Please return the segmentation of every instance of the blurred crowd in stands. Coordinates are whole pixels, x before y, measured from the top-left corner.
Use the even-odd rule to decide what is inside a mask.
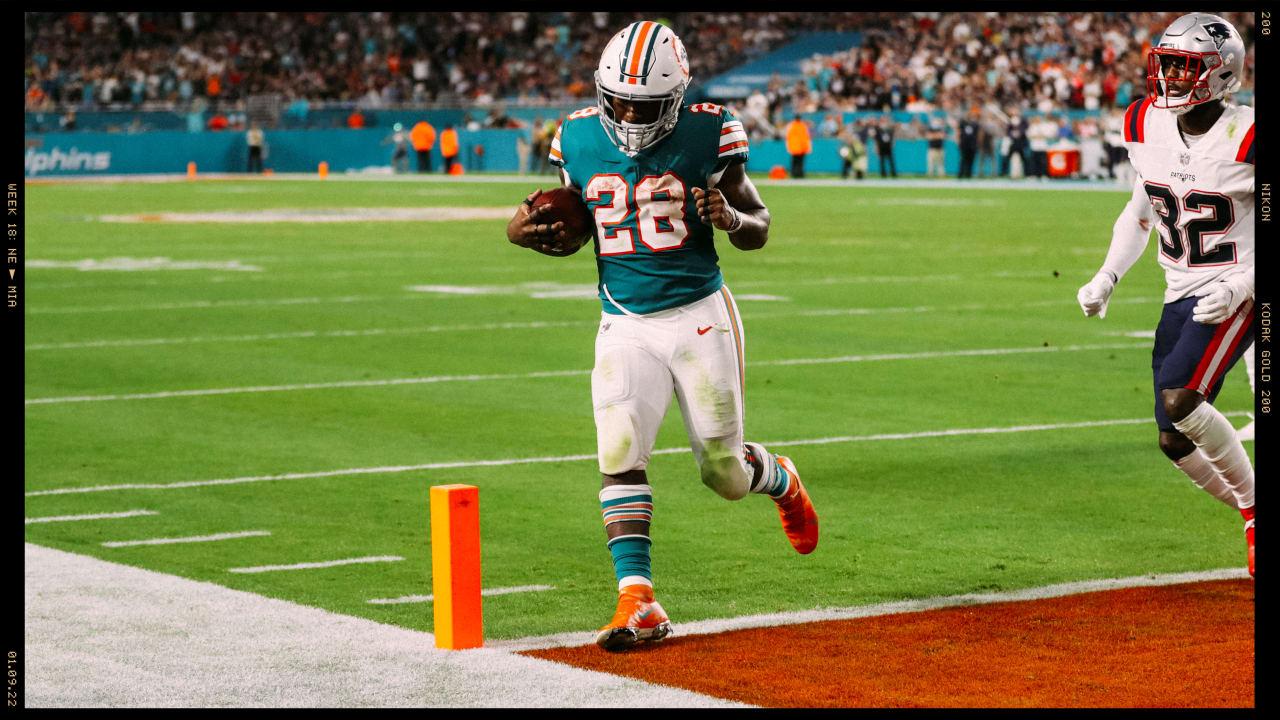
[[[855,24],[864,34],[862,47],[827,56],[815,56],[805,63],[802,79],[789,84],[775,78],[766,90],[757,90],[745,103],[760,132],[777,136],[788,112],[902,111],[927,114],[939,110],[955,118],[974,105],[994,111],[997,118],[1012,109],[1048,114],[1069,110],[1125,109],[1132,100],[1145,94],[1145,58],[1148,50],[1179,12],[1108,13],[1104,12],[1045,13],[966,12],[962,13],[919,12],[902,14],[859,14]],[[1254,25],[1252,13],[1225,13],[1244,37],[1248,53],[1242,87],[1252,91]]]
[[[594,97],[593,73],[608,37],[641,14],[609,12],[294,13],[106,12],[34,12],[25,14],[26,109],[47,110],[57,106],[142,106],[147,104],[188,105],[202,98],[210,104],[273,92],[302,102],[353,101],[368,109],[411,103],[552,102]],[[829,29],[828,19],[815,13],[670,13],[663,17],[697,51],[690,54],[693,75],[705,79],[783,44],[799,30]]]

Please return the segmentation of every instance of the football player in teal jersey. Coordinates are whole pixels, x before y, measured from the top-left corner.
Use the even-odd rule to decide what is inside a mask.
[[[612,651],[663,638],[672,631],[668,617],[654,598],[650,561],[653,491],[645,472],[657,432],[675,394],[702,482],[725,499],[738,500],[750,493],[767,494],[776,501],[788,541],[802,555],[813,551],[818,541],[818,518],[792,461],[744,439],[744,337],[738,309],[719,269],[714,237],[720,229],[739,250],[758,250],[766,244],[771,215],[743,169],[749,150],[745,129],[730,109],[710,103],[682,104],[690,78],[685,48],[670,27],[644,20],[622,29],[607,44],[596,72],[597,104],[569,114],[553,138],[549,161],[559,167],[564,185],[578,190],[595,220],[595,248],[602,312],[595,350],[592,391],[602,489],[598,495],[620,595],[615,616],[596,636],[597,645]],[[574,252],[561,222],[546,222],[543,207],[533,208],[540,190],[525,199],[506,229],[511,243],[559,257]]]

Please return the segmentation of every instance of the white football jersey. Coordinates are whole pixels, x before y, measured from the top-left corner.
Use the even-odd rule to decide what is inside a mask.
[[[1151,206],[1147,219],[1154,220],[1160,243],[1158,260],[1166,275],[1165,303],[1197,295],[1204,286],[1225,275],[1254,267],[1255,230],[1254,215],[1255,166],[1253,152],[1254,108],[1229,104],[1211,129],[1188,144],[1179,129],[1174,113],[1152,107],[1151,98],[1132,103],[1124,118],[1124,141],[1137,176],[1134,193],[1144,192]]]

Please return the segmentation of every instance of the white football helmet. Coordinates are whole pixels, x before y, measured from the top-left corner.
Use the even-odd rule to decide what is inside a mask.
[[[603,51],[595,76],[600,119],[608,136],[618,147],[631,156],[664,138],[674,130],[683,98],[691,78],[686,51],[680,40],[670,28],[653,21],[642,21],[631,24],[613,37]],[[656,120],[648,123],[627,123],[615,117],[612,98],[661,103]]]
[[[1147,61],[1147,90],[1154,106],[1181,115],[1197,105],[1222,98],[1226,94],[1239,88],[1243,75],[1245,56],[1244,42],[1237,30],[1225,19],[1216,15],[1194,13],[1181,16],[1172,23],[1149,53]],[[1193,82],[1189,91],[1181,95],[1171,95],[1166,84],[1169,80],[1176,81],[1180,78],[1165,79],[1166,70],[1172,63],[1186,63],[1185,79]]]

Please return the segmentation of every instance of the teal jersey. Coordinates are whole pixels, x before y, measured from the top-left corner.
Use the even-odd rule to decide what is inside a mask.
[[[599,275],[599,293],[605,313],[623,314],[614,303],[635,314],[647,314],[694,302],[718,290],[723,282],[714,245],[714,228],[698,219],[692,187],[707,189],[709,178],[717,178],[730,162],[747,160],[748,144],[743,125],[728,108],[710,103],[681,107],[675,128],[667,137],[629,157],[610,140],[598,116],[600,109],[594,106],[571,113],[556,132],[548,161],[563,168],[573,186],[579,189],[596,222],[595,250]]]

